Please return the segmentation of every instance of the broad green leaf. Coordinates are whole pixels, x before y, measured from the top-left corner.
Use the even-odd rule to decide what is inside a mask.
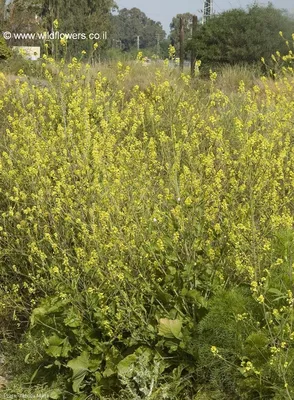
[[[69,342],[68,338],[65,338],[63,341],[61,356],[64,357],[68,357],[69,353],[72,349],[72,347]]]
[[[170,353],[178,350],[178,344],[174,341],[168,339],[164,341],[164,347],[169,349],[168,352]]]
[[[181,331],[182,327],[182,321],[176,319],[174,320],[169,319],[165,318],[163,318],[159,320],[158,330],[158,334],[166,338],[174,338],[181,339],[182,335]]]
[[[61,356],[62,348],[61,346],[50,346],[46,349],[46,353],[50,356],[56,358],[57,358]]]
[[[102,360],[103,358],[100,356],[93,357],[93,355],[92,353],[92,357],[90,361],[89,360],[89,364],[88,369],[91,371],[95,371],[101,366]]]
[[[131,374],[131,366],[135,363],[137,359],[137,356],[134,352],[133,354],[126,356],[124,359],[119,362],[117,366],[118,374],[121,375],[127,376],[130,372]]]
[[[88,371],[89,363],[89,356],[88,352],[83,352],[81,355],[67,363],[67,367],[71,368],[73,372],[73,376],[72,377],[73,381],[73,385],[72,385],[74,393],[78,393],[79,391],[80,386],[86,375]]]
[[[74,393],[79,393],[80,388],[83,381],[87,373],[87,370],[83,370],[85,371],[80,371],[75,377],[74,379],[73,377],[73,382],[72,386]]]
[[[47,311],[47,309],[43,307],[38,307],[40,308],[35,308],[32,313],[30,320],[31,324],[31,327],[33,327],[40,318],[46,315]]]
[[[116,372],[112,367],[108,367],[104,370],[103,375],[103,377],[107,378],[115,374]]]
[[[89,361],[89,353],[84,351],[81,355],[76,358],[72,360],[67,363],[67,366],[73,370],[73,377],[74,377],[82,371],[83,371],[88,369]]]
[[[57,335],[54,333],[53,335],[48,338],[45,338],[44,341],[47,347],[45,351],[49,355],[55,358],[57,358],[61,356],[64,357],[68,357],[68,355],[72,348],[68,340],[68,338],[62,339]]]
[[[49,337],[48,340],[49,345],[56,346],[61,346],[59,345],[63,344],[64,340],[54,333],[54,334]]]
[[[94,385],[96,386],[92,386],[92,394],[96,395],[99,398],[101,398],[101,392],[102,386]]]
[[[51,391],[50,391],[49,395],[49,399],[56,400],[60,399],[63,393],[61,389],[55,388],[57,389],[55,389]]]
[[[101,373],[100,372],[96,372],[95,375],[95,379],[96,383],[100,382],[103,377]]]
[[[65,325],[74,328],[78,327],[82,324],[81,323],[80,319],[76,312],[72,309],[70,309],[67,314],[67,316],[64,320]]]

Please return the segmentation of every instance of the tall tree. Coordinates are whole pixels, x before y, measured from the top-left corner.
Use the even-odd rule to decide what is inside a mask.
[[[180,18],[184,19],[183,20],[184,34],[184,48],[186,49],[189,42],[192,36],[193,14],[189,13],[186,13],[182,14],[178,14],[173,18],[171,23],[170,26],[170,33],[169,37],[172,45],[176,48],[177,53],[179,53],[180,41],[179,37],[180,31]],[[185,56],[187,56],[187,52],[185,52]]]
[[[51,31],[53,27],[53,21],[57,19],[62,29],[69,27],[74,30],[82,32],[81,28],[89,30],[89,32],[94,28],[98,29],[97,23],[101,24],[102,29],[109,25],[109,18],[111,10],[116,5],[114,0],[12,0],[10,7],[10,14],[17,14],[21,15],[24,22],[34,18],[35,14],[41,17],[44,25]]]
[[[86,34],[93,33],[98,33],[109,30],[111,27],[110,23],[111,11],[116,5],[115,0],[13,0],[10,6],[10,25],[17,31],[34,31],[38,30],[52,32],[54,28],[54,21],[58,20],[59,25],[58,30],[64,33],[82,33]],[[71,49],[78,51],[86,47],[89,41],[85,40],[76,40],[68,43]]]
[[[285,42],[279,35],[279,31],[283,32],[284,36],[290,39],[293,31],[293,19],[283,11],[275,8],[270,4],[266,7],[261,7],[257,5],[253,5],[246,10],[240,9],[234,9],[212,17],[207,21],[205,25],[200,26],[195,42],[195,46],[197,50],[198,56],[204,63],[252,63],[260,61],[261,57],[268,58],[277,51],[288,52]]]
[[[0,32],[3,27],[4,25],[4,21],[5,5],[5,0],[0,0]]]
[[[41,11],[41,2],[38,0],[14,0],[9,3],[8,10],[8,23],[11,31],[16,32],[33,32],[39,29],[38,21],[36,17]]]
[[[0,61],[3,60],[5,60],[11,56],[11,51],[8,47],[6,41],[2,36],[2,31],[4,31],[6,22],[5,19],[6,13],[5,15],[6,4],[5,0],[0,0]]]
[[[117,15],[113,17],[113,23],[114,29],[113,36],[113,40],[120,41],[124,50],[129,50],[137,45],[137,35],[139,38],[140,48],[144,49],[145,48],[155,47],[160,41],[164,39],[166,35],[160,22],[157,22],[147,17],[146,14],[137,8],[128,9],[124,8]]]

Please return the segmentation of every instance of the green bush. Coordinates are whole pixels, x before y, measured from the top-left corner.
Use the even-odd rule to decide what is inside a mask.
[[[26,76],[31,77],[39,78],[43,77],[43,73],[40,60],[33,61],[25,59],[24,57],[19,54],[12,52],[10,57],[6,60],[0,63],[0,71],[6,74],[13,75],[17,75],[21,69]]]
[[[0,37],[0,60],[6,60],[11,57],[12,53],[11,49],[7,46],[5,39],[1,36]]]
[[[266,7],[262,7],[255,4],[246,10],[240,9],[233,9],[211,17],[205,24],[199,27],[195,41],[191,40],[188,47],[195,47],[197,55],[204,65],[208,64],[213,66],[219,64],[254,64],[260,62],[261,58],[270,59],[271,55],[279,50],[283,55],[288,53],[288,48],[285,40],[280,37],[279,32],[282,31],[285,37],[289,40],[293,31],[293,19],[282,10],[277,9],[270,5]]]

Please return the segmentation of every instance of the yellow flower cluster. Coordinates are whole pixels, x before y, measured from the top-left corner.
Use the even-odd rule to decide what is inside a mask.
[[[91,285],[84,290],[90,295],[96,294],[100,284],[109,296],[118,287],[134,288],[144,282],[169,283],[168,270],[173,277],[179,272],[187,287],[197,287],[199,277],[205,274],[225,288],[234,280],[248,285],[261,308],[267,307],[266,283],[270,275],[265,269],[278,270],[286,260],[273,257],[271,247],[272,233],[292,228],[294,223],[294,157],[292,131],[294,118],[293,77],[289,71],[283,78],[272,81],[266,78],[257,82],[250,89],[243,81],[232,95],[217,87],[218,74],[211,72],[206,102],[200,93],[191,86],[190,78],[184,74],[177,76],[176,84],[167,68],[159,69],[146,89],[134,81],[132,88],[127,87],[128,79],[132,81],[132,70],[120,62],[112,79],[86,68],[75,58],[67,65],[55,65],[53,60],[45,56],[43,62],[45,84],[32,84],[21,75],[11,83],[0,73],[0,101],[1,135],[0,174],[1,190],[0,239],[1,269],[10,282],[1,293],[1,302],[23,304],[23,297],[37,302],[39,294],[59,290],[60,298],[67,298],[67,293],[59,286],[61,281],[79,288],[81,274],[91,276]],[[281,307],[275,305],[270,311],[272,321],[279,322]],[[121,324],[127,317],[119,307],[121,301],[118,297],[116,318]],[[287,292],[285,304],[288,309],[293,306],[292,292]],[[245,372],[259,374],[248,361],[243,367]],[[236,319],[246,322],[247,314],[240,313]],[[279,348],[285,349],[291,330]],[[218,355],[218,349],[213,345],[210,351]],[[109,313],[106,303],[100,312]],[[174,58],[174,49],[170,48],[170,53]],[[111,333],[113,327],[106,326]]]

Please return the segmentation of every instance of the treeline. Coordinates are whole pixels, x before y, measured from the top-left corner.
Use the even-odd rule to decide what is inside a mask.
[[[61,0],[13,0],[5,10],[4,1],[2,5],[0,0],[0,29],[18,33],[37,32],[52,32],[57,30],[64,33],[85,33],[87,37],[91,33],[98,33],[102,37],[102,32],[107,32],[107,39],[98,40],[100,51],[104,53],[112,50],[117,53],[124,52],[130,52],[137,49],[149,49],[150,53],[155,53],[160,57],[166,57],[168,45],[165,32],[161,24],[147,17],[142,11],[137,8],[119,10],[117,6],[113,0],[73,0],[69,1]],[[67,54],[71,56],[79,54],[83,50],[91,50],[94,40],[69,40],[67,44]],[[31,39],[11,39],[6,44],[11,45],[45,45],[45,43],[32,43]],[[48,43],[49,47],[58,46],[58,43]],[[58,27],[53,23],[58,20]]]
[[[168,37],[161,23],[148,18],[144,12],[137,8],[128,9],[124,8],[120,10],[113,0],[13,0],[5,11],[5,0],[0,0],[0,26],[2,31],[7,30],[13,32],[50,32],[57,29],[61,32],[68,33],[72,32],[95,33],[107,32],[107,40],[100,40],[97,56],[115,57],[120,58],[123,54],[134,56],[139,48],[149,57],[153,55],[163,59],[168,57],[168,48],[171,43],[175,47],[177,56],[179,52],[179,34],[180,18],[182,17],[184,25],[184,38],[185,58],[189,59],[192,48],[203,64],[212,65],[217,64],[254,63],[259,62],[261,57],[268,58],[277,51],[284,52],[288,51],[287,39],[291,41],[291,36],[294,30],[294,17],[284,10],[276,9],[270,3],[266,8],[255,4],[245,9],[234,9],[212,16],[204,25],[199,20],[194,40],[192,36],[192,13],[179,14],[172,19]],[[69,40],[66,46],[66,52],[69,57],[80,54],[83,49],[89,52],[93,45],[93,40]],[[12,39],[6,43],[12,45],[41,45],[30,40],[16,40]],[[58,43],[48,41],[49,50],[53,51],[52,47],[59,47],[60,55],[64,51]],[[8,54],[3,41],[0,50],[0,57],[5,58]],[[53,24],[57,19],[59,24],[58,28]]]
[[[6,17],[4,22],[4,26],[7,31],[18,33],[37,32],[41,33],[46,32],[52,32],[55,30],[66,33],[75,32],[88,34],[94,32],[110,31],[111,27],[111,13],[116,3],[112,0],[29,0],[14,0],[7,6]],[[83,50],[88,50],[91,45],[90,41],[84,40],[80,41],[76,40],[70,40],[68,44],[69,55],[75,55],[79,53]],[[11,38],[9,45],[46,45],[42,43],[29,39],[15,39]],[[58,46],[58,42],[53,44],[48,42],[49,47]],[[58,26],[55,24],[58,20]]]

